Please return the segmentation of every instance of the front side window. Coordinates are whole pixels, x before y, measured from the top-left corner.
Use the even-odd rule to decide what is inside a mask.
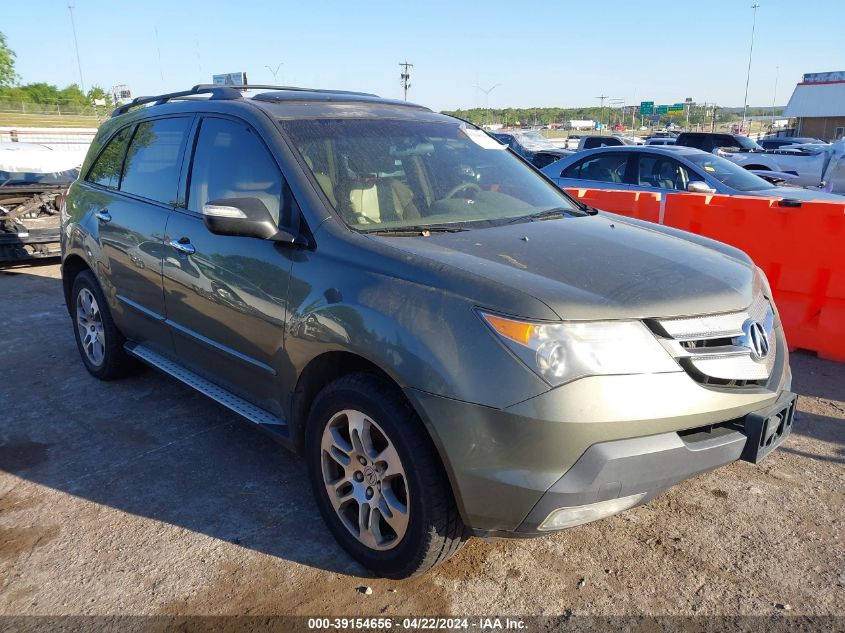
[[[445,120],[343,119],[299,120],[280,121],[328,200],[348,225],[362,231],[449,224],[490,223],[523,217],[553,209],[578,210],[567,196],[485,133],[458,121]]]
[[[191,125],[191,119],[186,117],[151,120],[139,123],[133,136],[126,154],[123,176],[120,186],[121,191],[166,204],[175,204],[181,165],[182,150]]]
[[[661,155],[644,153],[639,156],[638,167],[638,185],[664,189],[685,190],[690,179],[687,169],[675,160]]]
[[[226,119],[206,118],[202,123],[194,155],[188,195],[188,208],[199,213],[207,202],[230,198],[256,198],[262,201],[276,222],[279,223],[282,197],[282,177],[280,171],[265,145],[252,129],[241,123]],[[283,226],[290,226],[290,218],[282,217]]]
[[[98,157],[90,170],[86,179],[88,181],[108,188],[117,189],[120,179],[121,168],[132,128],[131,126],[122,129],[109,141]]]
[[[629,154],[625,152],[615,152],[596,155],[586,159],[566,170],[563,176],[577,179],[603,182],[620,183],[624,182],[625,171]]]

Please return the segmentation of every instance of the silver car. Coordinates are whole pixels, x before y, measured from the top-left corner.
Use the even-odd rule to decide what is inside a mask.
[[[828,200],[843,201],[843,196],[810,189],[785,186],[776,186],[722,157],[696,149],[682,146],[619,146],[588,150],[563,159],[540,170],[562,188],[585,188],[665,192],[673,191],[735,195],[745,195],[803,200]]]

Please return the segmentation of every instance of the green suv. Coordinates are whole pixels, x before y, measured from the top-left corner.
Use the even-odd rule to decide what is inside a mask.
[[[355,559],[378,574],[398,578],[423,572],[453,554],[468,537],[537,536],[604,517],[646,502],[680,480],[742,458],[756,463],[789,435],[795,405],[785,339],[765,276],[742,251],[695,235],[593,210],[570,198],[518,156],[472,124],[413,105],[360,93],[279,88],[248,97],[234,87],[198,86],[189,91],[144,98],[122,107],[101,127],[62,211],[62,282],[82,361],[89,372],[102,380],[117,378],[139,359],[192,387],[247,419],[304,457],[319,510],[336,539]]]

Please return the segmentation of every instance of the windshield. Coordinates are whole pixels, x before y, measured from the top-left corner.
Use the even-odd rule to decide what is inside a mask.
[[[734,139],[740,147],[745,150],[762,150],[763,148],[754,141],[745,136],[739,135],[734,135]]]
[[[528,132],[522,132],[514,134],[518,141],[524,146],[530,149],[560,149],[538,132],[530,131]]]
[[[362,231],[373,231],[486,222],[529,216],[554,209],[573,210],[578,209],[566,195],[484,132],[457,121],[410,121],[386,119],[317,119],[281,121],[330,203],[349,226]]]
[[[739,191],[757,191],[774,188],[774,186],[758,176],[728,160],[712,154],[685,154],[685,158],[713,178],[727,186]]]

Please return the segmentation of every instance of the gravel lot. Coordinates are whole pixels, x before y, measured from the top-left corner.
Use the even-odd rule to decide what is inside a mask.
[[[788,442],[759,466],[739,462],[684,483],[641,509],[540,540],[470,542],[453,560],[421,578],[400,582],[373,579],[347,558],[322,525],[299,460],[223,408],[152,370],[119,382],[101,383],[88,376],[79,359],[61,294],[58,265],[45,264],[0,272],[0,304],[2,376],[0,383],[0,615],[45,614],[167,614],[448,615],[668,614],[845,616],[845,366],[796,352],[792,362],[801,415]],[[358,591],[371,586],[371,596]]]

